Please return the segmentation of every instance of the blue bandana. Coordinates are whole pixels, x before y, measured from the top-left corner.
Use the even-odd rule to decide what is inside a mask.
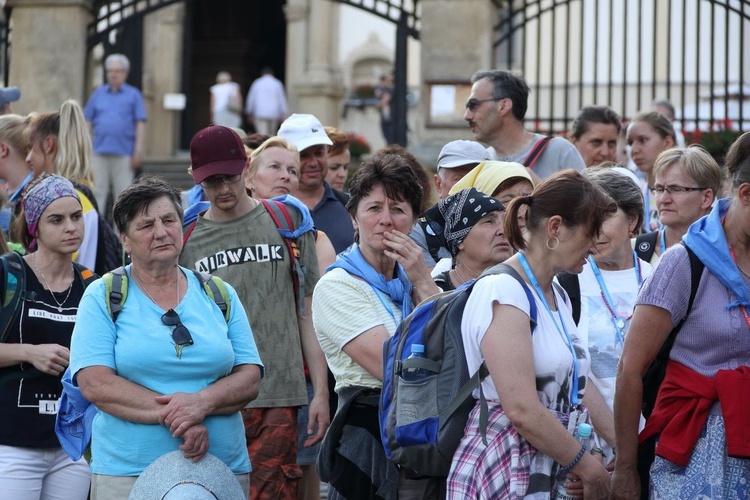
[[[736,296],[737,300],[727,305],[727,309],[734,307],[750,307],[750,294],[737,266],[732,259],[722,224],[722,220],[729,208],[731,199],[720,199],[710,213],[692,224],[683,238],[684,242],[696,255],[714,276]]]
[[[356,244],[349,249],[339,254],[335,262],[326,271],[338,268],[343,269],[352,275],[360,278],[367,282],[372,288],[387,295],[392,301],[398,305],[402,312],[403,319],[411,312],[413,306],[411,298],[412,286],[403,267],[397,263],[395,269],[397,278],[389,280],[373,268],[364,258]]]

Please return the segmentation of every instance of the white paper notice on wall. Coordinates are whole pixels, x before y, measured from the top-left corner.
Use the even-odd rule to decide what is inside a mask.
[[[163,99],[163,106],[165,110],[170,110],[181,111],[185,109],[186,105],[186,95],[181,93],[165,93]]]
[[[456,109],[455,103],[456,99],[456,88],[452,85],[434,85],[431,87],[430,100],[430,116],[431,120],[436,122],[453,119]]]

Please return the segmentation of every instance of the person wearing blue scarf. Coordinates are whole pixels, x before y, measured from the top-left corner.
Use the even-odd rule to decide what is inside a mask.
[[[746,403],[749,386],[746,374],[750,369],[750,232],[750,133],[745,133],[736,140],[727,153],[726,164],[732,184],[732,197],[719,200],[710,212],[692,224],[682,238],[682,244],[669,248],[641,289],[618,369],[614,409],[617,453],[611,498],[630,498],[642,489],[642,497],[686,498],[699,491],[708,498],[747,498],[750,494],[750,439],[746,430],[750,416]],[[679,323],[679,328],[671,346],[665,372],[653,410],[639,436],[644,374]],[[651,436],[658,436],[653,463],[644,462],[643,443]],[[692,276],[688,250],[692,251],[704,266],[697,285]],[[691,288],[697,286],[692,307],[688,305]]]
[[[368,158],[352,178],[348,208],[355,230],[355,245],[340,254],[315,287],[312,306],[313,321],[318,338],[336,382],[336,391],[339,395],[339,406],[324,440],[318,460],[322,480],[329,483],[329,496],[395,499],[405,491],[426,493],[415,497],[438,497],[433,481],[405,479],[386,456],[379,435],[377,398],[382,387],[383,369],[383,342],[394,334],[399,324],[412,310],[414,305],[440,291],[432,279],[419,247],[407,236],[418,217],[422,199],[422,190],[415,174],[400,155],[381,153]]]

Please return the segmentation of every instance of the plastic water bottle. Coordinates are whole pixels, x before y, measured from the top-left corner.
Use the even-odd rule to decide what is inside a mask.
[[[568,472],[559,472],[557,476],[557,484],[554,499],[557,500],[573,500],[577,498],[569,495],[563,485],[567,480],[567,476]],[[585,423],[580,423],[578,426],[576,440],[587,450],[591,449],[589,444],[592,432],[592,426]]]
[[[422,368],[411,368],[402,370],[401,376],[404,381],[412,382],[421,380],[429,376],[430,372]],[[425,358],[424,353],[424,345],[420,344],[412,344],[411,349],[411,355],[406,359]]]

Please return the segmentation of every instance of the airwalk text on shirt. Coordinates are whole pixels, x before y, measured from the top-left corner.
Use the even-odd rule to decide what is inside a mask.
[[[284,260],[284,250],[282,245],[268,244],[253,245],[224,250],[198,260],[195,264],[195,269],[201,272],[213,273],[218,269],[233,265],[237,265],[252,262],[275,262]]]

